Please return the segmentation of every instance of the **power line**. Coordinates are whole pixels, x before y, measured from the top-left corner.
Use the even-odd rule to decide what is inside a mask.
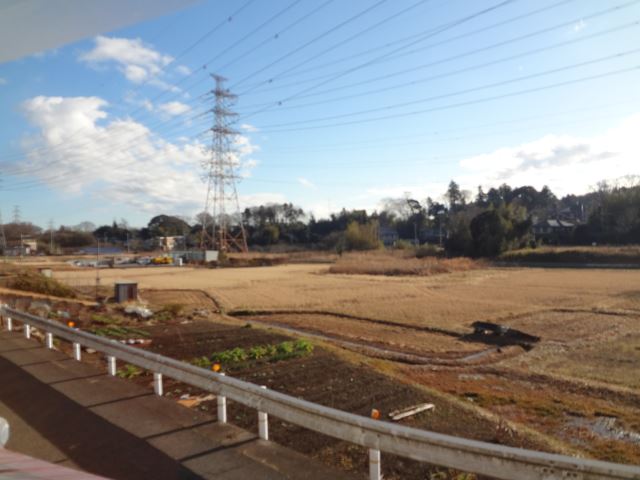
[[[559,127],[587,123],[592,123],[593,119],[584,117],[577,120],[557,122],[546,121],[543,125],[536,125],[507,130],[503,129],[491,131],[485,131],[473,134],[462,134],[446,137],[439,137],[429,140],[396,143],[369,141],[351,148],[343,146],[338,148],[335,143],[324,148],[313,146],[296,151],[288,152],[293,155],[300,155],[300,151],[317,153],[337,151],[343,152],[348,150],[379,149],[383,147],[393,147],[395,152],[398,147],[430,146],[454,142],[467,141],[474,138],[488,139],[490,135],[497,135],[501,137],[507,134],[532,131],[532,128],[549,127]],[[321,164],[304,164],[305,168],[327,168],[359,166],[366,166],[374,164],[387,164],[389,160],[375,161],[368,160],[359,162],[339,160],[334,163],[324,159]],[[290,163],[284,162],[268,162],[268,168],[290,168],[302,165],[298,162]],[[444,156],[440,155],[436,158],[451,158],[471,156],[469,154],[454,154]],[[597,117],[599,120],[621,118],[618,114]],[[406,136],[403,138],[422,138],[435,135],[431,133],[419,135]],[[559,114],[550,114],[537,117],[547,119],[555,117]],[[517,123],[517,119],[492,124],[506,124]],[[483,126],[474,126],[474,130]],[[407,162],[403,158],[402,165]],[[594,109],[583,109],[583,111]]]
[[[248,49],[225,64],[216,69],[220,71],[223,71],[231,65],[251,54],[254,53],[259,49],[267,45],[269,41],[273,41],[278,39],[287,31],[293,28],[335,1],[336,0],[327,0],[309,12],[300,17],[276,33],[268,37],[264,40]],[[187,87],[186,86],[186,91],[191,90],[206,80],[207,76],[201,78]],[[204,70],[209,65],[210,60],[203,65]]]
[[[485,32],[516,21],[528,18],[539,13],[545,12],[550,10],[575,1],[577,0],[563,0],[547,6],[497,22],[487,26],[467,32],[421,47],[420,50],[425,50]],[[347,61],[351,61],[355,58],[361,57],[371,53],[379,54],[380,51],[395,45],[413,40],[422,36],[425,32],[421,32],[391,42],[364,50],[314,67],[285,75],[284,77],[296,77],[303,74],[316,71],[327,67]],[[250,93],[245,93],[245,95],[251,95],[285,88],[311,82],[329,77],[334,73],[330,73],[308,79],[301,80],[269,88],[255,90]],[[251,85],[251,87],[258,86],[266,83],[262,81]]]
[[[273,103],[272,105],[241,117],[243,120],[262,112],[281,105],[285,102],[333,81],[355,71],[359,70],[381,59],[385,58],[403,50],[405,48],[420,43],[425,40],[469,21],[515,2],[517,0],[503,0],[497,4],[443,25],[424,35],[420,38],[406,45],[393,50],[374,59],[351,68],[313,86],[304,89],[282,100]]]
[[[640,69],[640,64],[632,67],[615,70],[600,74],[587,76],[572,80],[554,83],[538,87],[535,87],[505,94],[501,94],[462,102],[424,109],[357,120],[305,127],[271,130],[261,129],[262,133],[299,131],[327,128],[332,128],[349,125],[368,123],[378,121],[413,116],[429,112],[445,110],[483,103],[495,100],[503,99],[525,94],[537,92],[560,87],[632,72],[636,71]]]
[[[448,77],[491,66],[562,47],[594,39],[598,37],[615,33],[640,25],[640,19],[635,21],[585,36],[529,50],[497,59],[442,73],[423,78],[376,89],[355,93],[318,101],[292,105],[288,107],[279,107],[279,111],[295,109],[323,104],[384,92]],[[309,94],[297,98],[304,98],[318,96],[328,93],[352,88],[405,74],[409,72],[428,68],[462,58],[500,46],[504,46],[504,41],[457,55],[400,71],[346,85]],[[245,108],[256,108],[271,104],[267,103],[253,105]],[[514,41],[523,37],[516,37]]]
[[[228,47],[217,54],[213,57],[206,61],[205,64],[208,65],[212,63],[227,53],[258,32],[263,28],[292,9],[303,0],[295,0],[286,7],[275,14],[248,33]]]
[[[294,122],[266,125],[265,124],[264,129],[284,127],[287,126],[305,124],[351,117],[414,105],[466,94],[482,90],[493,88],[536,78],[603,62],[620,58],[640,52],[640,48],[629,50],[602,57],[540,72],[491,83],[475,87],[414,100],[387,105],[379,107],[341,114],[327,116],[304,120],[298,120]]]
[[[311,45],[321,39],[365,15],[388,1],[389,0],[378,0],[376,3],[341,22],[333,27],[292,50],[286,54],[279,57],[265,66],[235,82],[232,86],[232,88],[236,88],[247,80],[264,71],[279,63],[283,60],[295,54]]]
[[[391,15],[386,17],[374,24],[364,29],[359,31],[345,39],[344,39],[317,53],[305,59],[277,75],[272,77],[264,83],[271,83],[280,77],[310,62],[314,61],[320,57],[330,52],[342,47],[346,44],[379,27],[384,24],[389,22],[404,14],[432,0],[420,0]],[[241,93],[243,95],[249,92],[256,87],[251,87]]]
[[[257,45],[253,46],[240,55],[220,67],[222,71],[248,55],[255,52],[260,48],[266,45],[270,41],[278,40],[282,35],[306,20],[336,0],[327,0],[309,12],[288,25],[273,35],[269,37],[264,41],[261,42]]]
[[[296,0],[261,24],[246,35],[242,39],[226,49],[223,53],[226,53],[256,33],[268,24],[272,22],[298,4],[300,0]],[[296,20],[274,35],[276,39],[286,31],[302,22],[334,1],[335,0],[327,0],[322,4]],[[235,17],[251,3],[256,0],[251,0],[235,11],[224,21],[219,24],[202,37],[209,36],[224,25],[229,22]],[[183,83],[198,72],[194,70],[189,74],[178,82],[173,84],[169,87],[151,99],[150,102],[158,99],[173,88]],[[49,152],[68,149],[74,147],[67,144],[54,145],[56,146],[43,147],[31,153]],[[147,128],[165,125],[179,119],[177,117],[162,121],[156,125],[153,124]],[[213,60],[219,56],[219,54],[205,63],[199,70],[205,71]],[[186,102],[188,104],[194,104],[200,101],[200,96]],[[132,116],[142,109],[142,105],[128,114]],[[3,157],[6,158],[23,158],[17,154]],[[83,129],[80,129],[72,134],[72,136],[64,140],[68,141]],[[90,145],[92,142],[88,142],[84,145]],[[174,94],[170,99],[177,97]],[[188,88],[189,89],[193,88],[195,84]],[[183,55],[179,54],[177,58]],[[185,122],[189,122],[188,118]]]
[[[113,147],[109,147],[109,149],[113,149]],[[632,2],[630,3],[634,3],[636,2]],[[281,131],[283,130],[279,130],[277,131]]]
[[[108,146],[107,149],[101,150],[106,153],[115,150],[136,145],[138,141],[146,138],[151,130],[145,125],[145,132],[137,136],[122,143]],[[49,168],[54,165],[60,163],[61,159],[54,159],[44,164],[34,168],[4,169],[3,172],[9,174],[31,172],[37,172]],[[69,142],[68,138],[64,140],[66,146],[66,150],[72,153],[79,148],[91,146],[95,140],[88,141],[77,145]],[[164,131],[165,133],[172,132],[186,124],[190,129],[191,125],[189,122],[201,116],[201,113],[192,117],[185,119],[178,119],[182,122]],[[171,118],[160,124],[163,125],[176,121],[178,118]],[[46,149],[29,152],[31,154],[38,154]],[[62,153],[52,149],[49,153]],[[27,158],[23,155],[22,159]]]
[[[605,108],[609,108],[618,104],[605,104],[599,106],[582,108],[565,111],[555,112],[551,114],[530,116],[498,122],[496,122],[464,128],[449,129],[438,132],[439,133],[462,131],[473,129],[512,124],[519,122],[535,119],[555,118],[560,115],[585,112]],[[57,185],[69,183],[69,178],[64,174],[62,179],[57,179],[53,178],[30,181],[28,184],[20,186],[13,186],[5,190],[23,190],[40,187],[46,185]],[[627,99],[618,103],[627,105],[640,99]],[[260,181],[259,179],[249,178],[244,181]],[[417,136],[402,136],[396,138],[411,138]],[[310,144],[309,148],[315,151],[318,149]],[[459,138],[463,140],[471,137],[467,135]],[[504,134],[505,130],[501,130],[497,133]],[[376,143],[370,141],[360,143]],[[515,131],[522,131],[527,129],[521,129]],[[545,126],[550,124],[546,121]],[[580,122],[570,122],[574,124]],[[93,175],[92,171],[89,175]]]
[[[226,25],[232,22],[235,17],[257,0],[247,0],[242,6],[237,9],[226,18],[197,39],[188,46],[181,52],[177,56],[173,58],[170,64],[181,58],[191,51],[216,32]],[[177,82],[170,85],[148,101],[152,102],[159,99],[168,92],[173,90],[197,73],[197,71],[193,71]],[[134,116],[145,107],[141,105],[128,113],[128,116]],[[66,139],[67,141],[73,138],[78,134],[86,130],[82,128],[74,132]],[[136,92],[151,80],[149,77],[143,84],[138,86],[134,92]],[[42,151],[51,151],[53,147],[48,147]],[[205,65],[198,70],[207,70]],[[156,74],[153,78],[157,78]]]
[[[516,82],[554,73],[621,56],[636,53],[639,49],[635,49],[630,51],[593,60],[521,77],[465,90],[405,103],[392,105],[353,113],[297,122],[294,124],[308,123],[342,118],[376,112],[429,101],[440,98],[467,93],[478,90]],[[392,118],[396,118],[400,116],[413,115],[426,112],[451,108],[488,101],[500,98],[505,98],[520,94],[533,92],[602,77],[597,75],[567,82],[562,82],[541,87],[489,97],[483,99],[442,106],[416,112],[404,113],[348,122],[334,123],[327,125],[320,125],[308,127],[300,127],[289,129],[287,131],[312,129],[363,123],[383,119]],[[261,130],[265,132],[271,131],[276,132],[283,131],[282,127],[291,124],[277,124],[270,126],[273,130]],[[628,72],[634,69],[625,69],[627,70],[615,71],[614,73]],[[606,77],[612,73],[604,74]]]
[[[226,18],[213,27],[182,51],[174,60],[181,58],[199,45],[205,40],[225,26],[233,21],[235,17],[256,1],[257,0],[248,0]],[[165,89],[157,95],[150,101],[154,101],[160,98],[165,94],[185,81],[193,76],[197,71],[206,69],[206,65],[192,72],[185,77]],[[140,109],[136,109],[131,115],[135,114]]]

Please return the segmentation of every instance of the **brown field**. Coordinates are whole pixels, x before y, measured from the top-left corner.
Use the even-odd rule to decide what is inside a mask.
[[[604,270],[487,268],[427,277],[398,277],[355,275],[330,275],[326,265],[294,264],[270,267],[231,269],[157,268],[104,269],[100,271],[102,285],[109,285],[118,280],[137,280],[141,289],[200,290],[212,295],[226,312],[235,310],[309,312],[319,311],[345,314],[415,326],[435,327],[465,333],[474,320],[488,321],[506,319],[527,313],[557,309],[584,310],[598,309],[620,311],[627,309],[639,312],[640,284],[640,270]],[[89,270],[54,272],[54,277],[71,284],[91,285],[95,280],[95,271]]]
[[[475,269],[483,266],[480,262],[464,257],[449,259],[442,259],[434,256],[422,258],[417,258],[410,256],[392,255],[386,252],[374,252],[363,253],[349,253],[341,257],[329,269],[329,273],[342,274],[358,274],[400,276],[427,276]]]
[[[339,347],[340,357],[399,382],[438,396],[441,408],[464,404],[474,415],[468,436],[510,443],[504,439],[491,439],[501,421],[525,443],[558,451],[629,463],[640,463],[640,381],[637,373],[640,360],[640,270],[604,269],[481,268],[429,276],[403,276],[330,274],[328,264],[290,264],[270,267],[230,269],[157,268],[111,269],[100,271],[103,286],[119,278],[139,281],[143,298],[156,306],[183,302],[196,309],[222,313],[211,318],[240,325],[249,322],[285,335],[306,334],[314,341]],[[539,341],[526,345],[505,336],[474,334],[471,324],[476,321],[498,322],[529,336],[538,337]],[[92,283],[94,271],[55,271],[56,278],[71,284]],[[343,402],[343,408],[355,411],[376,402],[374,383],[359,393],[360,402]],[[326,387],[336,381],[341,369],[319,372],[314,378]],[[464,435],[451,417],[448,431],[446,417],[437,430]],[[324,402],[319,392],[308,397],[284,383],[278,389]],[[296,360],[277,374],[293,375],[295,364],[312,365]],[[240,334],[224,345],[243,345],[247,338]],[[177,356],[188,357],[193,347],[183,346]],[[492,418],[493,428],[482,423],[481,418]],[[428,423],[418,424],[424,428],[436,428]],[[293,382],[296,389],[305,389],[303,385]]]

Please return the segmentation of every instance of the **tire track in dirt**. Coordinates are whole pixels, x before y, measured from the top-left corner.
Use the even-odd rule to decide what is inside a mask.
[[[275,315],[323,315],[352,320],[368,322],[388,326],[395,327],[457,338],[465,336],[459,332],[435,327],[420,326],[387,320],[376,319],[349,314],[316,309],[312,310],[279,309],[261,310],[235,309],[227,312],[227,315],[234,317],[266,316]]]
[[[458,358],[454,358],[436,354],[429,356],[405,353],[385,347],[373,345],[369,342],[359,342],[352,340],[346,340],[338,336],[320,332],[314,329],[306,329],[294,328],[278,322],[266,322],[254,319],[247,322],[249,324],[256,324],[277,329],[290,334],[304,336],[310,338],[329,342],[350,350],[358,352],[374,358],[379,358],[414,365],[435,365],[446,367],[477,365],[483,363],[493,363],[492,354],[500,352],[498,348],[492,348],[478,352],[474,352]],[[496,360],[503,360],[506,356],[502,355]]]

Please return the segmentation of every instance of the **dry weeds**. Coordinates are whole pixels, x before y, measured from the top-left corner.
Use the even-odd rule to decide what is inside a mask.
[[[354,274],[400,276],[429,276],[439,274],[476,269],[484,266],[479,262],[466,257],[449,259],[444,259],[433,257],[418,258],[395,255],[385,252],[367,252],[365,253],[350,253],[343,256],[333,265],[329,269],[330,273],[341,274]]]
[[[552,263],[556,262],[573,263],[630,264],[640,264],[640,246],[630,245],[632,246],[564,246],[558,247],[548,246],[540,247],[533,249],[529,248],[520,250],[507,252],[500,256],[500,260],[512,262]]]

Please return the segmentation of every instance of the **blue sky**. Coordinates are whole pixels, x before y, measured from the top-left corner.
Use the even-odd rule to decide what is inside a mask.
[[[378,209],[385,199],[409,194],[415,198],[440,197],[451,178],[470,191],[503,183],[548,185],[559,194],[587,192],[597,181],[638,174],[640,111],[640,1],[541,0],[386,0],[327,0],[209,1],[159,18],[0,65],[0,205],[5,221],[18,204],[26,221],[72,225],[87,220],[100,224],[125,217],[132,225],[144,225],[152,215],[164,213],[192,216],[204,207],[206,189],[201,179],[207,137],[200,135],[210,118],[198,116],[210,106],[202,96],[213,85],[209,72],[227,76],[227,85],[238,95],[240,171],[244,177],[239,187],[241,205],[290,201],[321,217],[342,207]]]

